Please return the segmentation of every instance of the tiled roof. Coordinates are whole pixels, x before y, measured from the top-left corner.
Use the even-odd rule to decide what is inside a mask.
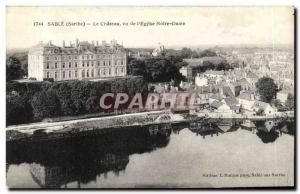
[[[247,92],[243,92],[245,93],[241,93],[237,98],[246,100],[250,100],[248,101],[252,100],[251,97],[251,93]]]
[[[253,104],[252,108],[255,107],[259,109],[266,109],[266,107],[270,104],[260,101],[255,101],[254,106]]]
[[[224,99],[225,103],[229,106],[237,105],[238,103],[237,99],[233,97],[228,97]]]
[[[223,103],[219,101],[214,101],[211,105],[212,107],[217,108],[218,108],[224,104],[225,103]]]

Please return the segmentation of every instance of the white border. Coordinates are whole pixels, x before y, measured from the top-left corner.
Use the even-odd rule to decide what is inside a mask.
[[[5,39],[6,35],[5,30],[5,7],[11,5],[21,5],[26,6],[35,5],[39,6],[56,5],[64,5],[68,6],[73,5],[109,5],[120,6],[124,5],[129,6],[259,6],[282,5],[293,5],[299,9],[300,7],[300,0],[231,0],[227,1],[215,0],[208,0],[204,2],[198,2],[195,0],[164,0],[166,1],[158,0],[103,0],[100,2],[96,0],[74,0],[70,1],[62,0],[45,0],[41,1],[29,0],[2,0],[0,3],[0,34],[0,56],[1,60],[0,71],[0,93],[1,93],[0,97],[1,119],[0,117],[1,130],[0,139],[1,145],[0,160],[1,158],[0,167],[0,189],[1,193],[5,193],[12,192],[7,190],[6,184],[5,157],[5,87],[5,66],[6,46]],[[299,25],[299,11],[298,9],[297,28]],[[297,78],[297,92],[300,88]],[[299,177],[296,178],[297,182],[296,185],[300,186],[299,185]],[[299,56],[299,47],[296,54],[295,52],[295,56]],[[299,156],[299,150],[297,147],[297,156]],[[299,75],[299,68],[297,68],[297,75]],[[26,193],[30,193],[33,191],[23,191]],[[297,109],[299,109],[299,101],[297,104]],[[46,193],[54,193],[54,191],[49,191]],[[297,137],[298,143],[299,145],[299,137]],[[101,191],[106,193],[110,191],[108,191]],[[294,43],[298,45],[298,41]],[[297,121],[299,117],[299,113],[297,117]],[[222,191],[214,191],[218,193]],[[184,193],[188,191],[182,191]],[[298,37],[298,32],[296,36]],[[59,193],[62,191],[58,191]]]

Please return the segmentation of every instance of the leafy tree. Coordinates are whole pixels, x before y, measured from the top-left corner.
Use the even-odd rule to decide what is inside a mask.
[[[48,117],[58,116],[60,111],[60,104],[58,99],[56,95],[56,92],[52,90],[47,90],[49,91],[44,91],[38,92],[34,95],[31,102],[33,110],[34,120],[40,120],[44,118],[50,118]]]
[[[11,56],[11,57],[8,58],[6,66],[6,81],[9,81],[22,78],[24,74],[24,72],[21,67],[21,62],[16,58]]]
[[[276,96],[278,89],[277,85],[275,84],[273,79],[268,77],[261,77],[256,84],[256,86],[257,90],[260,95],[261,100],[265,102],[270,103]]]
[[[30,122],[32,118],[32,113],[31,115],[32,109],[29,103],[28,105],[26,96],[22,96],[16,93],[11,93],[6,96],[7,101],[6,102],[6,125],[10,125],[14,124],[25,123]]]
[[[199,57],[201,58],[202,57],[206,57],[217,56],[216,52],[212,50],[208,49],[205,49],[207,50],[203,50],[201,53],[200,51]]]
[[[86,102],[85,107],[86,105],[86,109],[88,113],[94,113],[98,111],[99,111],[99,98],[96,96],[91,96],[93,97],[89,97]]]
[[[287,99],[285,103],[285,107],[286,106],[288,110],[294,110],[294,95],[293,95],[289,93]]]

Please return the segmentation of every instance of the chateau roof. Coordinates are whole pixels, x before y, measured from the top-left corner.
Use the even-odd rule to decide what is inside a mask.
[[[53,44],[52,45],[51,41],[48,43],[43,43],[41,42],[38,44],[29,49],[29,53],[40,54],[88,54],[105,53],[109,53],[109,54],[125,52],[125,50],[123,46],[119,44],[115,43],[108,45],[105,42],[105,45],[97,46],[86,41],[78,42],[78,45],[72,44],[69,46],[60,47]]]

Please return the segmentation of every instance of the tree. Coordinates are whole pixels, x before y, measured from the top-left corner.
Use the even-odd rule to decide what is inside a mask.
[[[33,109],[34,119],[35,120],[40,120],[44,118],[48,118],[56,116],[60,115],[59,114],[60,108],[60,104],[55,92],[56,91],[50,90],[46,91],[37,92],[33,97],[31,103]]]
[[[216,52],[212,50],[208,49],[205,49],[207,50],[202,50],[204,51],[200,52],[199,56],[202,57],[206,57],[217,56]]]
[[[289,93],[287,99],[285,103],[285,107],[286,106],[288,110],[294,110],[294,95],[293,95]]]
[[[278,89],[277,85],[275,84],[273,79],[268,77],[261,77],[256,84],[256,87],[262,101],[269,103],[275,98],[277,93]]]
[[[12,56],[8,58],[6,66],[6,81],[9,81],[22,78],[24,74],[24,72],[21,67],[21,63],[16,57],[12,57]]]

